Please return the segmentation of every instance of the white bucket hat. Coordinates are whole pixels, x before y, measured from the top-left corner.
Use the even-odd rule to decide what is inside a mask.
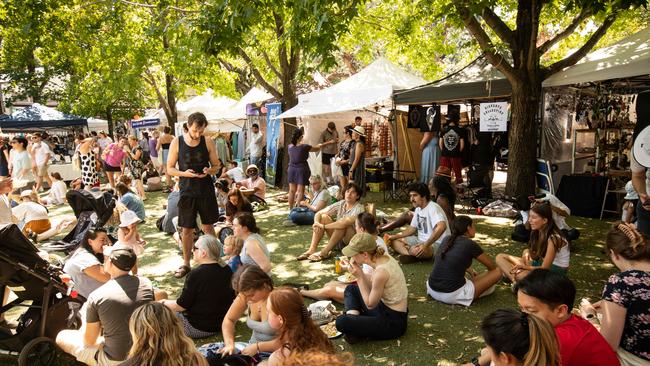
[[[119,227],[127,227],[131,225],[132,224],[137,223],[142,221],[137,215],[136,213],[130,210],[127,210],[120,215],[120,222]]]

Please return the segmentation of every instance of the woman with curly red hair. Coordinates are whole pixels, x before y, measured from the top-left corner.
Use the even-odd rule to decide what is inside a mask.
[[[334,353],[334,349],[328,338],[312,320],[309,313],[304,304],[303,298],[298,291],[292,288],[282,287],[272,291],[267,301],[267,305],[268,319],[270,326],[277,330],[282,347],[273,353],[269,359],[269,366],[281,365],[285,359],[298,352],[313,351],[319,351],[329,353]]]

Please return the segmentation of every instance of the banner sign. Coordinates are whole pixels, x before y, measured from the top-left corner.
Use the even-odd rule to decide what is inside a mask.
[[[502,132],[507,131],[508,103],[506,102],[493,102],[489,103],[481,103],[480,106],[480,127],[479,125],[480,132]]]
[[[160,125],[160,119],[156,118],[146,118],[148,119],[131,120],[131,124],[132,128],[136,129],[139,128],[154,127]]]
[[[272,186],[276,186],[276,174],[278,155],[278,148],[280,141],[281,119],[276,117],[282,113],[282,107],[281,103],[271,103],[266,104],[267,112],[267,124],[266,137],[267,139],[266,144],[267,148],[266,171],[266,182]]]

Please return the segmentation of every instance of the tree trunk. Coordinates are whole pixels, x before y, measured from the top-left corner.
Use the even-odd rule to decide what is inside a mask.
[[[169,108],[169,112],[167,116],[168,120],[168,124],[173,132],[174,133],[178,115],[177,116],[176,99],[176,94],[173,75],[166,72],[165,77],[166,97]]]
[[[111,107],[107,107],[106,111],[106,115],[108,128],[108,135],[112,137],[113,137],[114,123],[113,125],[112,111]]]
[[[526,78],[511,82],[512,89],[511,104],[511,122],[509,134],[508,175],[505,193],[510,196],[530,195],[535,193],[537,138],[537,125],[536,116],[538,111],[541,92],[541,81],[536,82]]]

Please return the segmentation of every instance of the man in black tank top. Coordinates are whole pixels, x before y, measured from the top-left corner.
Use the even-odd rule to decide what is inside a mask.
[[[190,259],[193,247],[194,230],[197,226],[197,213],[201,217],[202,229],[205,234],[215,235],[213,224],[218,221],[218,207],[214,189],[210,175],[215,174],[218,168],[218,157],[214,144],[207,143],[203,134],[207,124],[206,118],[200,111],[190,115],[187,122],[188,130],[182,136],[174,138],[170,145],[167,163],[167,171],[170,175],[180,177],[180,196],[178,204],[178,225],[181,229],[181,239],[183,247],[183,256],[184,264],[173,274],[178,278],[184,277],[190,270]]]

